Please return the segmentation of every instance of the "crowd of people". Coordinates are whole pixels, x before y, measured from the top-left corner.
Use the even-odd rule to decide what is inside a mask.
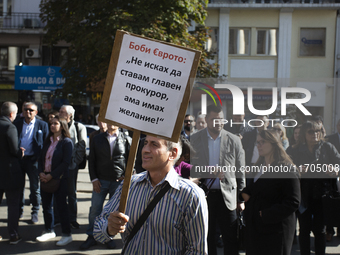
[[[90,135],[89,174],[93,189],[86,233],[88,237],[80,246],[80,250],[87,250],[99,242],[106,244],[109,249],[115,248],[116,244],[112,237],[121,232],[123,243],[123,253],[130,254],[217,254],[217,247],[224,247],[224,254],[239,254],[239,218],[243,216],[246,226],[244,239],[246,254],[265,255],[289,255],[296,236],[296,225],[299,220],[298,239],[301,255],[311,254],[310,233],[314,234],[315,255],[325,255],[326,244],[335,234],[334,228],[340,225],[326,225],[323,200],[325,196],[339,192],[340,140],[340,120],[337,125],[338,133],[327,136],[321,118],[313,118],[289,130],[279,123],[270,126],[268,116],[256,116],[257,121],[253,121],[255,128],[247,125],[243,115],[234,115],[232,119],[235,124],[223,124],[224,116],[221,106],[209,105],[205,116],[200,113],[196,117],[189,114],[185,116],[180,141],[176,143],[148,135],[140,138],[130,190],[125,213],[119,212],[119,204],[132,138],[128,131],[113,125],[96,120],[100,129]],[[17,244],[21,239],[18,228],[18,221],[22,214],[24,202],[24,179],[26,173],[30,184],[31,224],[38,223],[38,213],[42,204],[44,220],[44,228],[36,240],[43,243],[56,237],[54,226],[61,224],[62,237],[56,244],[63,247],[72,241],[71,228],[78,228],[76,187],[79,164],[84,160],[86,144],[86,128],[80,123],[74,121],[75,111],[71,105],[63,105],[59,111],[50,112],[47,123],[38,118],[37,104],[25,101],[21,114],[17,115],[17,105],[7,102],[2,105],[0,121],[0,162],[4,167],[0,174],[0,189],[6,194],[8,209],[8,228],[11,244]],[[234,170],[215,171],[224,167]],[[109,202],[104,204],[108,194]],[[322,171],[314,170],[320,166]]]
[[[8,229],[10,237],[10,244],[18,244],[22,239],[18,230],[18,220],[23,217],[23,213],[25,201],[24,193],[25,189],[25,175],[28,175],[30,192],[29,201],[32,206],[31,219],[31,224],[37,224],[39,220],[38,215],[41,203],[43,208],[44,228],[41,235],[35,239],[40,242],[47,241],[56,236],[54,229],[55,225],[61,224],[62,232],[62,238],[56,243],[59,247],[66,245],[72,241],[71,228],[80,228],[77,219],[77,199],[76,195],[77,187],[78,166],[82,162],[85,155],[87,134],[85,126],[80,123],[74,123],[75,109],[69,105],[63,105],[58,112],[54,111],[50,113],[46,122],[38,115],[37,105],[33,102],[23,102],[22,113],[18,114],[18,106],[12,102],[6,102],[2,104],[0,128],[4,131],[1,134],[1,148],[4,152],[0,157],[0,163],[4,166],[0,173],[2,182],[0,187],[2,200],[3,193],[6,194],[8,209]]]

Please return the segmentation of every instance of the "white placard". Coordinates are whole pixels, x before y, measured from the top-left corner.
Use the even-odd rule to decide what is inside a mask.
[[[124,34],[122,42],[115,75],[105,117],[107,119],[141,131],[152,133],[171,138],[180,107],[189,78],[195,55],[195,52],[181,48],[158,42],[133,36],[128,34]]]

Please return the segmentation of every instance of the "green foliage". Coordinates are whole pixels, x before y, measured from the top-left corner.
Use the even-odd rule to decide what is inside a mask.
[[[66,79],[64,87],[65,92],[76,94],[89,86],[105,79],[109,63],[116,30],[119,29],[152,38],[203,51],[198,72],[198,77],[218,77],[218,66],[209,64],[206,59],[211,57],[203,50],[207,36],[207,28],[203,25],[207,14],[205,8],[207,4],[207,0],[95,0],[41,0],[41,19],[46,22],[47,33],[44,39],[48,45],[52,46],[63,40],[70,44],[68,59],[66,63],[62,68],[62,73]],[[187,29],[190,25],[190,19],[201,27],[192,33],[188,33]]]

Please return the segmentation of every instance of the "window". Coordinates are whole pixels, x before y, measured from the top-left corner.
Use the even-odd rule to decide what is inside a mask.
[[[249,55],[250,49],[250,29],[236,28],[234,28],[229,30],[229,54],[248,55]]]
[[[7,47],[5,48],[0,48],[0,69],[3,70],[7,70],[8,66],[8,51]]]
[[[325,56],[325,50],[326,28],[301,28],[300,31],[300,46],[299,55],[302,56]]]
[[[15,71],[15,66],[18,65],[21,60],[21,54],[20,54],[22,50],[20,47],[0,47],[0,69],[3,70]]]
[[[69,52],[68,47],[53,47],[51,48],[47,46],[43,46],[42,51],[43,55],[42,53],[43,58],[42,61],[42,65],[62,66],[66,63],[68,58]]]
[[[262,55],[277,56],[277,35],[278,37],[277,29],[258,29],[257,32],[257,53],[258,55]]]

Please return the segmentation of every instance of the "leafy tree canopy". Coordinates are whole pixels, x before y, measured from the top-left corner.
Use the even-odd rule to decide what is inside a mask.
[[[64,87],[65,92],[71,92],[84,91],[86,86],[100,82],[106,77],[116,30],[119,29],[152,38],[203,51],[198,72],[198,77],[218,77],[218,65],[211,66],[207,61],[208,53],[203,50],[207,36],[207,28],[203,25],[207,14],[205,9],[208,0],[86,0],[41,0],[41,19],[46,22],[47,33],[44,39],[47,44],[52,46],[61,41],[65,41],[70,44],[68,59],[62,68],[62,73],[66,79]],[[189,33],[187,29],[190,25],[191,20],[199,25],[195,32]]]

